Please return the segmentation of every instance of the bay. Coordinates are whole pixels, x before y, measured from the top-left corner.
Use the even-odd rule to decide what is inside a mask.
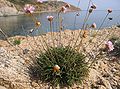
[[[45,13],[34,14],[34,18],[35,18],[39,21],[41,22],[41,26],[37,28],[35,26],[35,22],[31,19],[33,18],[27,15],[12,16],[4,17],[0,17],[0,28],[6,33],[8,37],[16,36],[17,35],[24,36],[29,35],[33,36],[42,34],[50,31],[50,24],[46,17],[49,15],[55,16],[54,17],[54,19],[52,23],[52,27],[53,31],[58,31],[59,27],[59,20],[60,20],[63,27],[63,30],[67,29],[74,30],[81,29],[82,25],[83,25],[84,19],[86,15],[86,11],[79,11],[75,12],[70,12],[64,13],[60,15],[60,18],[58,18],[58,14],[55,12],[43,12]],[[92,23],[96,23],[97,25],[97,27],[98,29],[101,24],[107,13],[107,11],[101,10],[95,10],[97,11],[93,11],[89,17],[89,18],[86,23],[86,24],[91,25]],[[102,27],[102,28],[107,27],[112,27],[110,26],[120,24],[120,10],[115,10],[110,14],[109,14],[104,23]],[[31,34],[28,32],[32,29],[34,29],[33,33]],[[0,35],[0,39],[3,39],[4,37],[1,33]],[[108,18],[113,18],[113,20],[109,20]],[[79,14],[79,16],[76,16],[76,14]]]

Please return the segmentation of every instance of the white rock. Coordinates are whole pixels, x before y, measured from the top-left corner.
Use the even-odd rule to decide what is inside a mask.
[[[0,47],[0,54],[6,52],[6,50],[2,47]]]
[[[103,83],[106,88],[107,89],[112,89],[111,85],[110,85],[109,81],[103,78],[101,78],[101,82]]]
[[[3,86],[0,86],[0,89],[8,89]]]
[[[16,8],[10,7],[1,7],[0,10],[0,14],[1,12],[3,16],[12,15],[17,15],[18,11],[17,12]]]
[[[98,89],[107,89],[102,85],[100,86],[99,87]]]

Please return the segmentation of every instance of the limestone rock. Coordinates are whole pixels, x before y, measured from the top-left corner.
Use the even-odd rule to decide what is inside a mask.
[[[99,89],[105,89],[107,88],[102,85],[97,88]]]
[[[10,7],[3,7],[1,8],[0,9],[0,15],[3,16],[13,15],[17,15],[18,14],[18,10],[17,12],[16,8]]]
[[[111,85],[108,80],[107,80],[103,78],[101,78],[101,82],[106,88],[107,89],[112,89]]]
[[[0,86],[0,89],[8,89],[2,86]]]
[[[32,85],[34,87],[39,87],[39,85],[35,82],[33,80]]]
[[[0,0],[0,16],[4,16],[13,15],[17,15],[18,14],[18,10],[15,8],[14,4],[9,2],[10,1],[4,0]]]

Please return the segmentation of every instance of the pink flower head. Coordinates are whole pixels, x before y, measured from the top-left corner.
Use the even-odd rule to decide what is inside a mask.
[[[81,13],[77,13],[76,16],[79,16],[80,14]]]
[[[70,8],[70,4],[66,4],[65,7],[66,8]]]
[[[67,9],[64,5],[63,7],[62,5],[61,12],[65,13]]]
[[[94,4],[92,4],[91,8],[94,9],[96,9],[96,5]]]
[[[33,13],[35,9],[35,7],[29,4],[26,4],[24,8],[24,11],[27,13]]]
[[[43,3],[43,0],[37,0],[38,3]]]
[[[53,16],[47,16],[48,21],[53,21]]]
[[[108,13],[112,13],[112,9],[109,8],[108,11]]]
[[[112,42],[110,41],[106,41],[108,42],[105,42],[106,47],[108,50],[109,51],[113,51],[114,50],[114,46]]]
[[[91,26],[92,28],[96,28],[97,27],[95,23],[94,22]]]

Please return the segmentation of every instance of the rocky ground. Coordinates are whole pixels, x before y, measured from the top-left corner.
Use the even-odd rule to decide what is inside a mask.
[[[13,39],[19,39],[21,40],[21,44],[18,46],[13,46],[7,43],[6,41],[0,40],[0,89],[53,89],[52,87],[47,84],[41,83],[41,81],[36,81],[32,79],[31,78],[29,75],[29,66],[33,60],[32,61],[31,57],[34,58],[37,54],[39,50],[42,50],[47,47],[42,47],[46,45],[45,44],[44,39],[48,45],[53,45],[53,41],[51,39],[51,33],[47,33],[42,36],[31,37],[29,36],[25,37],[19,36],[8,38],[8,41],[13,41]],[[120,89],[120,60],[119,58],[117,59],[107,56],[103,55],[105,54],[103,53],[102,57],[99,58],[90,69],[89,76],[83,83],[82,85],[72,85],[74,86],[67,88],[63,88],[66,89]],[[105,47],[104,46],[104,41],[107,41],[109,37],[114,36],[120,37],[120,28],[113,27],[115,28],[105,29],[104,29],[98,32],[99,33],[95,36],[96,31],[94,30],[95,31],[90,30],[86,32],[86,36],[82,42],[82,47],[86,47],[84,48],[88,51],[86,52],[93,53],[94,56],[95,54],[93,51],[95,49],[98,53],[98,50],[97,49]],[[59,45],[60,43],[66,45],[68,45],[70,41],[73,48],[73,44],[77,38],[78,34],[81,31],[79,30],[72,31],[70,30],[66,30],[62,32],[61,31],[61,42],[59,36],[60,34],[58,33],[54,33],[53,36],[55,44],[55,46]],[[79,37],[77,44],[79,45],[81,37],[80,39]],[[27,52],[24,50],[26,49],[30,50]],[[57,89],[63,89],[58,87],[57,87]],[[89,47],[85,45],[89,45],[88,44],[90,43]],[[99,48],[98,47],[98,45],[100,45]]]

